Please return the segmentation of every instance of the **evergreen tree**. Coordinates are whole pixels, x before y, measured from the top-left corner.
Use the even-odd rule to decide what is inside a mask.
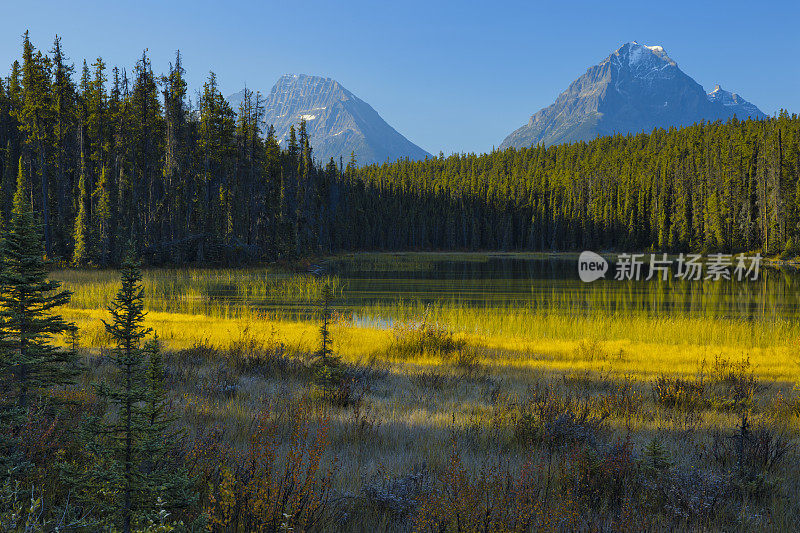
[[[90,234],[90,225],[88,209],[89,195],[86,182],[87,180],[85,164],[83,154],[81,157],[81,170],[78,185],[78,209],[74,226],[74,241],[72,263],[76,266],[81,266],[90,262],[91,253],[90,252],[91,239]]]
[[[52,119],[52,107],[50,59],[34,48],[26,31],[23,38],[23,54],[21,92],[22,99],[16,113],[22,135],[25,159],[32,177],[40,178],[30,186],[38,186],[37,207],[42,216],[45,254],[51,256],[50,183],[51,179],[48,148],[51,143]]]
[[[185,477],[169,468],[166,460],[168,448],[166,440],[171,419],[167,415],[163,384],[163,368],[155,339],[142,346],[142,341],[151,331],[144,327],[144,293],[139,266],[130,258],[125,261],[122,271],[122,286],[109,307],[112,320],[103,324],[116,345],[112,353],[112,359],[116,372],[111,381],[97,386],[98,394],[111,408],[110,416],[95,416],[87,426],[91,454],[96,460],[85,483],[91,494],[105,494],[111,497],[102,502],[101,514],[112,516],[125,533],[130,532],[136,523],[153,517],[162,501],[168,507],[181,507],[189,502],[188,483]]]
[[[163,213],[165,222],[162,232],[168,240],[172,240],[184,233],[187,224],[186,209],[189,202],[189,193],[185,176],[188,164],[188,134],[186,94],[187,88],[179,50],[176,54],[175,64],[170,66],[169,75],[163,78],[164,89],[163,89],[165,128],[165,160],[163,166],[163,174],[165,193]]]
[[[51,50],[53,70],[52,100],[53,130],[53,169],[52,176],[55,181],[54,246],[54,255],[61,257],[70,257],[72,235],[69,230],[74,216],[71,199],[72,187],[71,170],[74,164],[74,152],[73,148],[77,121],[75,88],[72,78],[74,67],[68,64],[62,49],[60,37],[56,36]]]
[[[164,382],[165,374],[163,358],[158,337],[154,336],[144,344],[143,350],[147,358],[146,365],[147,374],[146,381],[147,395],[143,410],[146,427],[143,448],[147,459],[143,466],[151,493],[150,500],[155,496],[155,503],[170,510],[186,508],[196,500],[191,481],[184,472],[178,460],[171,457],[172,445],[179,436],[173,425],[177,417],[170,414],[168,401]]]
[[[166,76],[155,77],[146,54],[136,63],[131,83],[124,69],[115,68],[109,94],[102,59],[85,66],[77,88],[58,37],[48,58],[42,55],[25,36],[21,61],[13,62],[9,76],[0,82],[0,218],[9,219],[20,157],[29,183],[32,209],[44,227],[46,255],[72,258],[76,264],[118,264],[122,244],[133,234],[150,258],[180,263],[281,257],[361,249],[495,249],[524,250],[587,248],[701,250],[735,252],[759,248],[766,253],[792,253],[800,239],[800,117],[783,112],[771,119],[706,123],[639,134],[609,136],[587,142],[438,157],[359,166],[354,154],[339,158],[339,170],[315,162],[307,125],[301,121],[279,139],[273,127],[263,131],[263,104],[259,94],[246,90],[237,116],[220,93],[213,72],[203,87],[194,110],[188,98],[181,56],[177,55]]]
[[[29,184],[21,161],[11,217],[2,239],[2,262],[0,270],[0,378],[3,384],[1,422],[0,432],[7,438],[15,436],[27,416],[33,399],[46,394],[48,389],[70,383],[78,371],[74,352],[53,346],[53,337],[74,331],[74,327],[53,311],[68,303],[72,293],[59,290],[60,282],[48,280],[40,227],[34,217],[30,203]],[[1,464],[0,477],[15,470],[13,465]],[[18,452],[8,456],[4,453],[2,462],[18,462]]]
[[[315,355],[313,363],[314,375],[314,385],[325,399],[336,402],[348,401],[343,386],[346,377],[339,358],[332,352],[330,333],[331,307],[333,299],[333,290],[327,282],[322,289],[321,305],[322,309],[322,322],[320,326],[320,347]]]

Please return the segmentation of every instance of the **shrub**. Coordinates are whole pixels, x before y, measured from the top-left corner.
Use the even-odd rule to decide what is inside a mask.
[[[235,396],[239,388],[239,382],[238,378],[230,368],[223,364],[219,364],[214,367],[206,378],[198,381],[195,387],[198,394],[214,398],[221,398],[225,399]]]
[[[572,494],[572,485],[562,485],[558,493],[548,500],[537,480],[538,464],[528,460],[517,474],[499,465],[485,465],[476,473],[471,473],[463,463],[457,446],[453,441],[453,447],[446,469],[436,476],[430,490],[424,494],[415,519],[415,531],[441,532],[485,531],[522,532],[532,531],[572,531],[581,529],[582,521],[580,510]]]
[[[612,413],[616,415],[621,415],[628,421],[632,415],[640,414],[644,406],[644,396],[635,386],[634,382],[629,376],[617,382],[612,382],[606,389],[605,393],[601,394],[599,398],[600,410],[606,413]]]
[[[702,408],[707,404],[707,400],[705,396],[705,386],[702,381],[690,380],[675,377],[671,377],[664,375],[659,375],[653,383],[653,391],[655,402],[665,407],[688,410],[692,410]]]
[[[738,471],[744,475],[761,473],[770,474],[779,470],[788,455],[794,451],[796,445],[787,435],[764,426],[758,426],[751,430],[746,424],[743,431],[741,426],[735,435],[729,435],[718,432],[714,432],[709,450],[709,457],[717,466],[727,470]]]
[[[597,436],[609,412],[599,412],[597,403],[587,398],[578,399],[568,395],[560,395],[549,385],[543,390],[534,390],[531,397],[517,405],[512,416],[515,437],[520,441],[526,443],[544,443],[550,446],[559,446],[567,444],[587,444],[593,446],[597,445]]]
[[[755,375],[749,357],[744,357],[738,362],[717,355],[710,371],[710,378],[714,389],[713,393],[712,402],[717,409],[726,410],[742,411],[751,408],[755,394],[761,389]]]
[[[308,407],[294,403],[284,415],[291,425],[288,439],[282,435],[274,418],[268,411],[262,412],[257,430],[251,440],[245,461],[221,467],[217,482],[212,485],[205,509],[208,520],[208,529],[213,532],[234,531],[306,531],[320,528],[334,520],[331,485],[331,480],[336,471],[335,463],[327,472],[322,472],[322,458],[328,444],[329,420],[320,419],[312,425]]]
[[[239,336],[231,342],[228,348],[228,358],[231,365],[242,371],[258,372],[268,376],[283,376],[297,366],[287,354],[284,344],[277,340],[277,331],[273,329],[268,339],[264,340],[258,337],[251,332],[249,325],[245,325],[241,330]]]
[[[476,349],[462,346],[442,357],[444,361],[471,376],[480,368],[480,354]]]
[[[199,341],[195,341],[189,348],[170,353],[170,358],[182,364],[189,363],[197,364],[208,361],[213,361],[219,357],[219,352],[206,338]]]
[[[451,331],[429,320],[427,312],[420,321],[401,324],[395,326],[394,337],[389,349],[389,356],[399,359],[412,359],[416,357],[431,356],[435,357],[448,358],[453,354],[464,350],[467,342],[463,339],[457,339]]]
[[[588,340],[581,340],[578,344],[574,351],[574,355],[577,360],[592,361],[605,361],[609,358],[609,354],[597,340],[586,341]]]
[[[635,485],[638,481],[638,464],[634,455],[632,443],[629,437],[623,441],[616,443],[607,450],[597,450],[588,448],[580,451],[570,466],[571,475],[577,482],[576,496],[581,499],[594,514],[610,517],[614,517],[624,505],[628,503],[627,498],[635,493]]]

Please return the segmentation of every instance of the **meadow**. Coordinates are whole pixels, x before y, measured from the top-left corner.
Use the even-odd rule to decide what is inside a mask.
[[[184,518],[188,523],[205,515],[205,528],[216,531],[250,531],[268,515],[277,530],[373,531],[784,530],[800,528],[798,449],[800,394],[797,389],[799,324],[791,312],[764,312],[756,318],[733,312],[718,313],[726,293],[707,305],[673,313],[652,307],[654,293],[622,301],[603,293],[590,296],[557,289],[543,305],[543,291],[525,287],[531,298],[495,297],[515,282],[475,276],[488,297],[477,303],[474,291],[432,295],[430,286],[465,286],[464,276],[439,278],[415,256],[408,263],[410,278],[374,274],[390,267],[381,255],[368,255],[371,277],[366,281],[334,267],[292,272],[282,268],[145,270],[146,320],[163,345],[172,406],[184,435],[177,445],[198,482],[200,507]],[[89,370],[81,380],[84,390],[106,371],[105,355],[109,341],[101,321],[118,282],[114,271],[67,270],[51,273],[75,294],[64,315],[79,326],[79,336],[61,340],[78,346]],[[329,331],[341,378],[332,390],[319,387],[312,361],[320,346],[321,294],[326,283],[334,289]],[[467,264],[485,260],[481,257],[424,256],[425,261]],[[409,288],[404,298],[375,294],[381,284]]]

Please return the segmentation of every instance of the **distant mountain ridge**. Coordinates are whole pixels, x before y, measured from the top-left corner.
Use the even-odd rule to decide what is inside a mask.
[[[346,164],[353,152],[359,165],[377,163],[405,158],[422,159],[431,155],[411,142],[384,121],[372,107],[349,91],[334,79],[300,74],[287,74],[280,77],[266,98],[263,124],[265,128],[270,124],[275,127],[277,138],[285,145],[291,125],[297,126],[302,119],[306,120],[313,158],[326,163],[332,156],[338,164],[341,156]],[[226,98],[236,111],[243,97],[243,91]]]
[[[528,122],[506,137],[499,148],[526,147],[539,144],[550,145],[592,139],[599,135],[650,132],[654,127],[686,126],[700,121],[727,120],[735,115],[741,119],[767,117],[757,107],[734,93],[722,90],[719,85],[709,94],[692,78],[683,72],[661,46],[646,46],[633,41],[623,45],[597,65],[591,67],[558,96],[554,103],[531,116]]]

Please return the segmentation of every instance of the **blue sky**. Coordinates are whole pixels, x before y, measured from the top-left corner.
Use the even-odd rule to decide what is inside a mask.
[[[628,40],[662,45],[679,67],[710,91],[716,83],[736,92],[771,115],[781,108],[800,112],[800,71],[797,58],[797,29],[800,18],[800,2],[779,1],[743,2],[684,1],[590,2],[566,1],[489,2],[457,1],[302,1],[262,2],[243,0],[221,3],[198,0],[169,2],[112,0],[100,2],[44,2],[30,0],[5,3],[0,20],[0,67],[5,72],[20,52],[20,35],[28,28],[36,46],[49,50],[55,33],[60,35],[67,54],[76,64],[102,55],[107,64],[130,67],[147,47],[156,70],[162,73],[180,48],[193,95],[211,69],[216,72],[224,95],[245,86],[267,92],[282,73],[305,73],[332,77],[372,106],[401,133],[431,153],[487,152],[540,108],[549,104],[570,82]]]

